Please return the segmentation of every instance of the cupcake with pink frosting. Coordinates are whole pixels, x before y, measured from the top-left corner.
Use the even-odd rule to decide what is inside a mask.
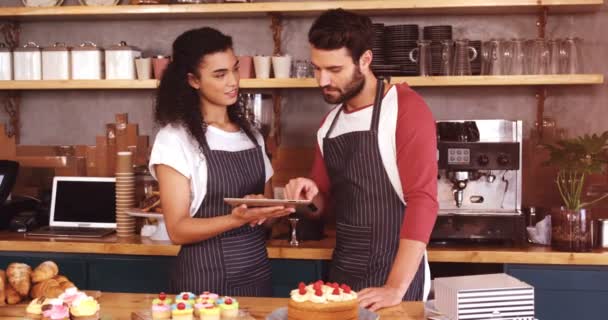
[[[59,299],[53,299],[54,301],[48,304],[43,305],[42,310],[42,320],[69,320],[70,318],[69,307]]]
[[[153,300],[151,310],[152,308],[152,320],[166,320],[171,318],[171,309],[172,299],[168,297],[164,292],[161,292],[158,297]]]
[[[77,288],[73,287],[69,288],[67,288],[58,298],[62,300],[69,306],[70,306],[74,303],[73,302],[77,300],[86,298],[88,296],[83,292],[79,291]]]

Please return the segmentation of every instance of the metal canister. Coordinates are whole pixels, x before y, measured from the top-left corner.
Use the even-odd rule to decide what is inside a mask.
[[[72,79],[93,80],[99,80],[104,78],[104,56],[103,49],[97,46],[95,43],[86,41],[79,46],[72,49],[71,60],[71,73]]]
[[[71,48],[66,46],[64,43],[55,43],[53,46],[42,49],[42,76],[43,80],[69,80],[71,70],[70,65],[71,61],[70,56],[70,52]]]
[[[22,47],[16,48],[13,54],[13,60],[14,80],[42,80],[41,55],[41,48],[34,42],[29,42]]]
[[[135,59],[141,57],[141,50],[135,47],[129,46],[126,42],[122,41],[118,44],[106,49],[105,55],[106,79],[125,79],[132,80],[136,79]]]
[[[598,223],[599,239],[599,246],[603,248],[608,248],[608,219],[598,219]]]
[[[12,80],[13,69],[12,66],[13,62],[12,61],[12,52],[8,46],[3,43],[0,43],[0,80]]]

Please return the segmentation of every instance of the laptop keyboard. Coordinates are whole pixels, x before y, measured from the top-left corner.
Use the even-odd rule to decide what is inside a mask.
[[[81,227],[49,227],[51,226],[28,232],[28,235],[37,236],[70,236],[79,237],[77,236],[86,237],[101,237],[115,231],[112,229],[91,228]]]

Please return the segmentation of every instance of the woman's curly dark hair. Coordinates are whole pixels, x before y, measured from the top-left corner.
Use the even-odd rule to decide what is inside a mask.
[[[172,125],[183,125],[198,143],[201,150],[206,142],[205,134],[207,126],[200,108],[200,100],[198,91],[191,87],[188,82],[188,72],[200,77],[198,69],[205,55],[226,51],[233,48],[232,38],[212,28],[206,27],[187,31],[182,34],[174,41],[172,49],[172,60],[163,74],[157,93],[155,108],[155,121],[159,126]],[[245,105],[240,96],[236,103],[228,107],[228,114],[230,121],[236,124],[250,136],[252,125],[245,116]]]

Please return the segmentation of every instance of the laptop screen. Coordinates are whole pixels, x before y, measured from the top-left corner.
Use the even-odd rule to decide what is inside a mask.
[[[55,177],[53,184],[50,223],[51,226],[73,226],[107,228],[116,228],[115,183],[115,178],[72,177]]]

